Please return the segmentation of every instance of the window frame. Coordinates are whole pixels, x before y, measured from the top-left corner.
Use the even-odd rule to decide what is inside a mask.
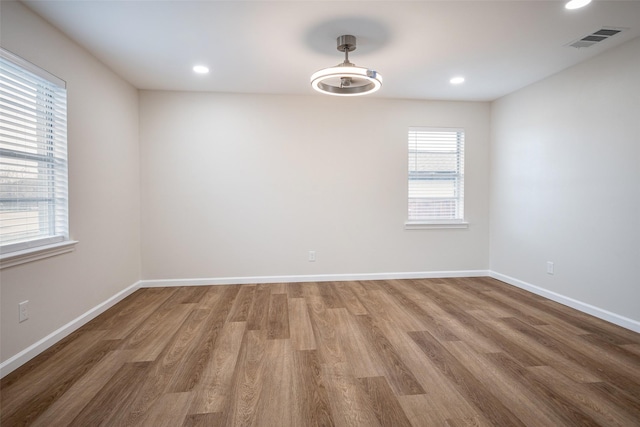
[[[7,65],[7,76],[12,74],[19,79],[17,84],[32,84],[39,89],[34,89],[34,98],[25,98],[29,103],[23,104],[19,101],[22,96],[30,96],[28,91],[21,95],[14,89],[9,88],[19,86],[6,86],[12,93],[6,92],[3,100],[7,106],[7,114],[4,118],[7,126],[3,132],[6,143],[0,147],[0,158],[4,162],[5,171],[10,172],[22,162],[30,163],[27,167],[32,170],[29,174],[38,173],[31,179],[30,189],[21,191],[32,191],[33,186],[40,186],[40,190],[32,197],[9,197],[4,201],[8,204],[28,203],[37,212],[35,220],[44,225],[46,229],[45,233],[40,232],[31,239],[26,232],[16,241],[0,242],[0,269],[72,251],[77,242],[70,239],[69,232],[68,189],[67,122],[67,103],[66,82],[5,49],[0,48],[0,57]],[[15,139],[21,130],[32,128],[26,123],[33,123],[33,135],[41,134],[32,140],[24,139],[24,145],[20,147],[20,136]],[[23,108],[33,108],[32,113],[36,119],[31,121],[25,116],[21,118]],[[12,183],[6,182],[5,192],[10,190]],[[3,80],[6,85],[13,79]],[[14,115],[14,120],[10,119],[9,113]]]
[[[405,230],[422,229],[468,228],[468,223],[465,216],[464,177],[465,138],[466,133],[464,128],[431,127],[425,126],[410,126],[408,130],[407,143],[407,219],[405,223]],[[442,199],[454,199],[456,215],[448,218],[417,218],[411,214],[412,201],[421,199],[412,195],[412,181],[419,180],[435,180],[454,181],[454,197],[446,197]],[[437,144],[438,139],[437,134],[446,133],[454,133],[457,143],[456,154],[456,169],[452,171],[432,171],[418,170],[417,164],[412,166],[412,153],[414,162],[418,162],[417,153],[436,149],[443,150],[435,145],[418,150],[415,133],[424,132],[426,138]],[[422,179],[416,177],[422,175]],[[427,200],[430,197],[422,197]]]

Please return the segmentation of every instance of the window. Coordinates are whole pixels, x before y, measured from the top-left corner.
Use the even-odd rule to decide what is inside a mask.
[[[457,227],[466,226],[464,215],[464,129],[410,127],[408,135],[408,214],[407,229],[414,225],[424,225],[428,226]]]
[[[67,187],[66,86],[65,82],[5,50],[0,48],[0,255],[29,251],[69,240],[68,226]]]

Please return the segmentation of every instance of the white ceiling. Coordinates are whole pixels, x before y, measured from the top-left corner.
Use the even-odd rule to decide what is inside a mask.
[[[640,35],[640,0],[622,1],[595,1],[584,9],[567,11],[562,1],[283,1],[101,1],[85,0],[61,1],[25,1],[26,5],[81,44],[120,75],[140,89],[286,94],[315,94],[309,83],[309,76],[316,70],[341,63],[343,56],[336,49],[336,38],[343,34],[356,35],[359,48],[349,56],[352,62],[378,71],[384,78],[384,87],[372,97],[459,100],[493,100],[611,48]],[[629,28],[614,37],[590,48],[578,49],[566,45],[604,26]],[[212,72],[205,76],[195,75],[190,68],[197,63],[208,65]],[[467,81],[458,87],[447,83],[453,75],[464,75]]]

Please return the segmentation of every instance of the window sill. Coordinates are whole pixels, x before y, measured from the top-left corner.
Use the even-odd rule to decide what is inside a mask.
[[[49,245],[32,248],[0,255],[0,269],[2,269],[54,256],[74,251],[77,241],[70,240]]]
[[[437,229],[467,229],[470,223],[466,222],[460,221],[458,222],[405,222],[404,229],[407,230],[414,230]]]

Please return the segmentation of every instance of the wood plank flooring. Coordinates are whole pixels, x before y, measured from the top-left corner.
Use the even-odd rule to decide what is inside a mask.
[[[275,284],[141,289],[5,378],[0,382],[1,426],[377,426],[640,426],[640,335],[489,278],[444,279]]]

